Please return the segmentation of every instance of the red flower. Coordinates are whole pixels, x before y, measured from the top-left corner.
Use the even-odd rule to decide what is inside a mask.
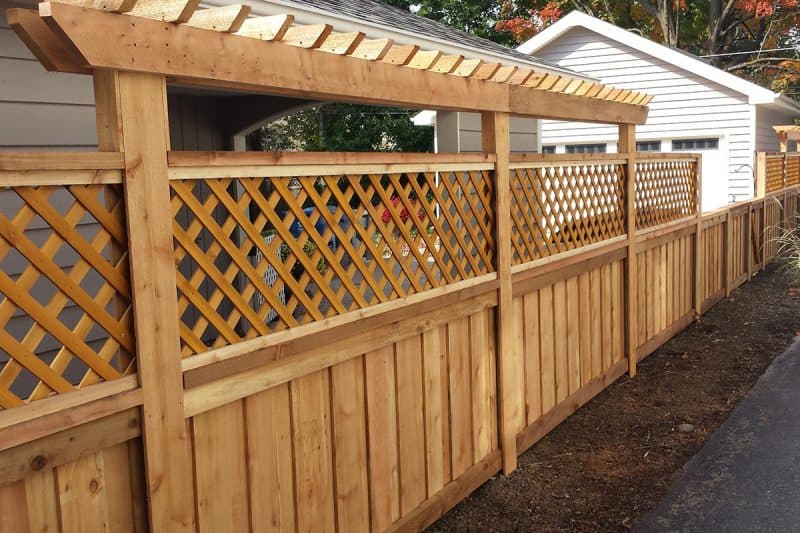
[[[399,213],[399,217],[404,224],[408,220],[410,215],[407,207],[403,205]],[[387,224],[393,219],[388,208],[381,213],[381,221],[385,224]],[[391,204],[395,209],[401,202],[400,197],[394,194],[390,199]],[[424,209],[420,209],[417,215],[419,220],[423,220],[425,215]],[[410,199],[409,202],[412,206],[416,203],[416,199]]]

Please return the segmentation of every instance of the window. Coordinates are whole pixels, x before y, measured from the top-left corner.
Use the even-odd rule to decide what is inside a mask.
[[[542,146],[541,150],[542,154],[555,154],[556,152],[556,146],[554,145],[550,145],[546,146]]]
[[[566,145],[566,153],[572,154],[583,153],[606,153],[606,144],[577,144],[575,145]]]
[[[657,152],[661,150],[661,141],[641,141],[636,143],[636,150],[639,152]]]
[[[703,138],[699,139],[677,139],[672,141],[672,148],[674,151],[683,150],[710,150],[719,148],[719,139],[715,138]]]

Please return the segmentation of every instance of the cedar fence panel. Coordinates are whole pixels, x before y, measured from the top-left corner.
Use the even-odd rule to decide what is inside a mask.
[[[516,155],[509,163],[507,112],[484,112],[484,154],[252,154],[168,152],[164,75],[99,70],[95,75],[101,146],[108,153],[0,153],[0,185],[13,200],[0,214],[0,521],[3,531],[208,531],[374,531],[423,529],[501,469],[512,471],[518,456],[568,416],[696,318],[779,254],[775,237],[796,227],[798,189],[793,157],[782,156],[780,187],[755,199],[700,215],[700,157],[692,154],[635,154],[630,123],[622,154]],[[44,341],[56,349],[50,360],[36,355]]]

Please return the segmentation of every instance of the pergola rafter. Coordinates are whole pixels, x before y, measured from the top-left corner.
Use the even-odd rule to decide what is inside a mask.
[[[39,12],[19,9],[9,10],[9,23],[48,70],[88,73],[101,68],[162,74],[175,82],[328,100],[348,100],[373,104],[464,111],[491,111],[546,118],[592,122],[637,124],[645,122],[650,95],[633,91],[617,89],[581,79],[441,53],[437,50],[424,50],[413,44],[396,44],[390,39],[369,39],[361,32],[339,33],[327,24],[295,25],[292,15],[249,18],[247,6],[197,9],[198,1],[172,1],[130,0],[107,2],[92,0],[71,0],[61,3],[40,3]]]

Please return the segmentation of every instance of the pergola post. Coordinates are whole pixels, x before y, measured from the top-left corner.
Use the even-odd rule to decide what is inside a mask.
[[[635,126],[630,124],[620,124],[618,130],[618,153],[623,154],[627,160],[625,173],[626,194],[626,228],[628,244],[626,266],[625,297],[625,316],[626,350],[629,364],[628,368],[630,377],[634,377],[637,371],[638,326],[637,275],[635,186],[636,176],[636,153]]]
[[[702,313],[703,295],[704,289],[703,278],[704,266],[703,262],[705,255],[702,248],[703,242],[702,207],[702,156],[699,156],[696,165],[696,189],[695,194],[696,208],[696,225],[693,244],[694,246],[694,276],[693,276],[695,319],[699,320]]]
[[[522,384],[523,368],[519,350],[514,346],[512,285],[511,274],[512,255],[511,232],[511,200],[509,163],[510,147],[509,114],[485,111],[481,116],[483,153],[496,155],[495,170],[495,263],[498,281],[498,295],[496,313],[496,329],[497,371],[500,420],[500,434],[504,473],[508,474],[516,469],[517,463],[516,436],[521,428],[517,422],[522,416]]]
[[[143,394],[142,419],[150,527],[152,531],[189,531],[193,529],[193,501],[191,459],[188,450],[183,404],[183,391],[179,343],[178,314],[167,157],[169,148],[165,77],[160,75],[102,70],[96,70],[94,76],[99,148],[103,151],[120,151],[124,153],[123,187],[126,212],[138,378]]]

